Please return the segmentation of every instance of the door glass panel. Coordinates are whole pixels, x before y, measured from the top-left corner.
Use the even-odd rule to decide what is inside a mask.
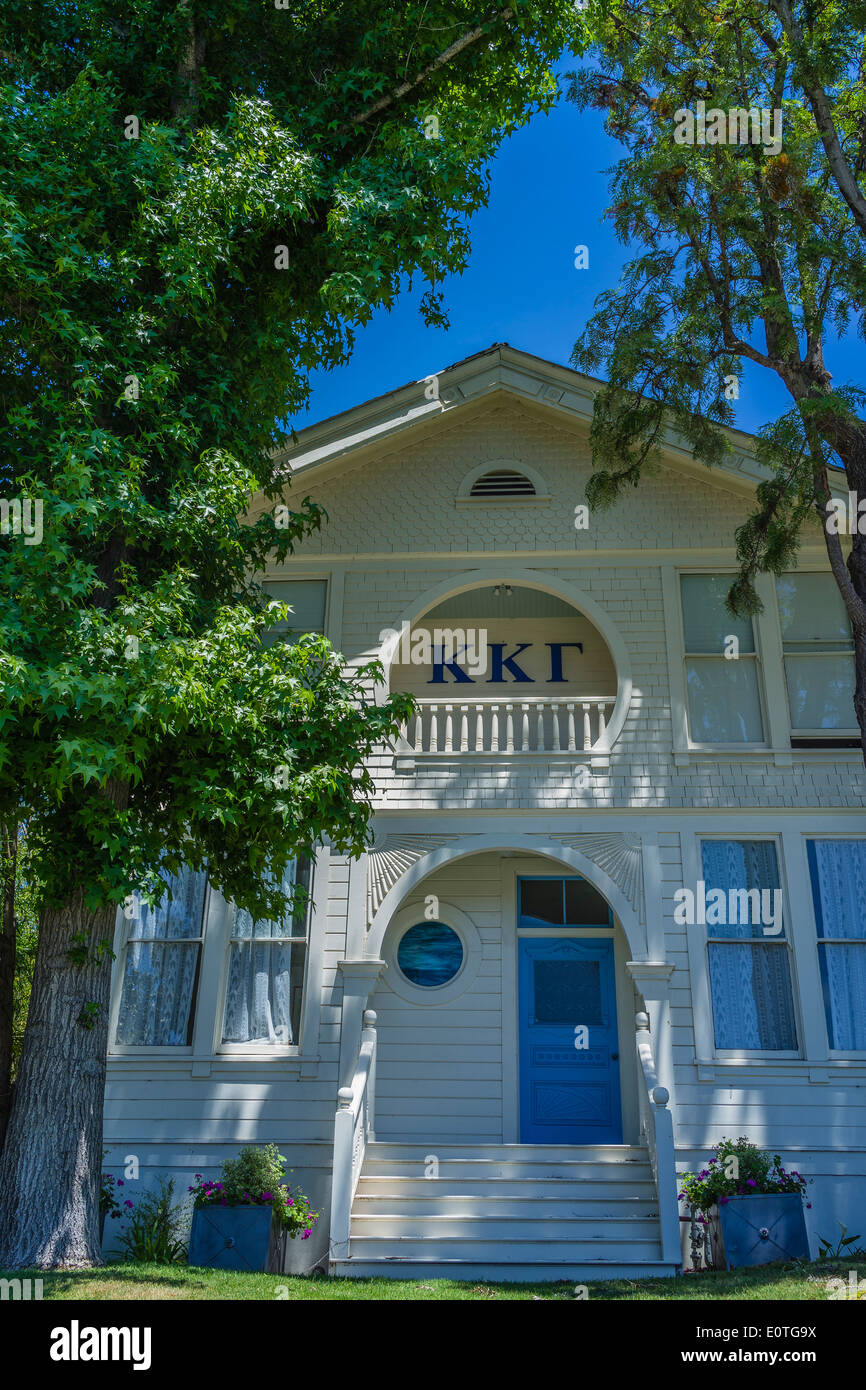
[[[539,960],[534,962],[535,1021],[539,1023],[593,1024],[598,1025],[603,1023],[601,991],[600,965],[599,961],[555,960]]]

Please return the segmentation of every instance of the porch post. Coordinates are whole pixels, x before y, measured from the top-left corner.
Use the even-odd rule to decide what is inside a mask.
[[[364,1012],[367,1008],[368,1000],[382,971],[386,968],[386,963],[378,959],[345,959],[338,963],[343,985],[343,1000],[341,1026],[339,1066],[339,1088],[351,1086],[360,1048]]]
[[[674,1074],[669,996],[669,982],[675,966],[671,962],[653,961],[627,961],[627,969],[644,1001],[646,1012],[649,1016],[653,1055],[660,1084],[668,1090],[670,1097],[670,1108],[674,1122],[674,1138],[676,1139],[675,1079]]]

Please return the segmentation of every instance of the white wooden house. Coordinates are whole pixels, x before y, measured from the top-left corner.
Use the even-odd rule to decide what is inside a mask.
[[[182,1188],[245,1144],[276,1141],[322,1216],[312,1240],[292,1248],[293,1269],[327,1259],[332,1272],[547,1278],[674,1272],[682,1262],[676,1174],[703,1162],[717,1140],[746,1134],[810,1177],[809,1237],[866,1232],[866,785],[853,712],[851,634],[816,521],[792,574],[760,581],[764,610],[754,621],[733,620],[723,606],[734,563],[733,538],[762,475],[749,437],[732,431],[729,463],[710,473],[671,438],[659,471],[607,512],[583,515],[593,380],[502,344],[306,430],[285,460],[294,499],[309,495],[326,508],[328,524],[266,581],[294,606],[297,629],[324,631],[351,664],[381,656],[390,688],[416,691],[420,709],[401,742],[376,758],[375,844],[356,862],[322,849],[308,867],[312,902],[307,923],[259,928],[191,876],[170,908],[119,924],[105,1131],[112,1166],[136,1154],[145,1183],[172,1172]]]

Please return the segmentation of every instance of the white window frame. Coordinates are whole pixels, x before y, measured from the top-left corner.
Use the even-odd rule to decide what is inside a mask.
[[[820,967],[820,947],[822,943],[827,945],[842,944],[862,944],[866,939],[866,930],[861,938],[827,938],[818,936],[818,926],[808,861],[807,842],[820,840],[866,842],[866,833],[846,832],[836,832],[822,828],[801,832],[802,850],[807,888],[806,896],[808,918],[814,957],[814,974],[824,1040],[825,1056],[832,1060],[863,1062],[866,1057],[866,1049],[835,1049],[831,1047],[830,1031],[827,1021],[822,977]]]
[[[208,926],[214,904],[210,883],[206,880],[199,937],[193,938],[176,938],[180,944],[198,942],[199,954],[191,1007],[192,1018],[191,1043],[178,1045],[122,1044],[116,1041],[123,984],[130,945],[147,938],[135,937],[134,930],[138,919],[125,918],[122,909],[118,909],[115,932],[115,959],[112,970],[111,1001],[109,1024],[109,1055],[182,1057],[194,1054],[196,1033],[200,1020],[199,1010],[208,938]]]
[[[686,650],[681,579],[690,576],[736,578],[737,570],[720,563],[711,565],[663,566],[663,578],[672,714],[676,750],[692,752],[711,752],[736,756],[741,753],[765,753],[769,749],[771,724],[764,684],[764,657],[761,628],[755,617],[751,619],[755,650],[751,653],[742,653],[738,660],[753,659],[755,663],[757,696],[764,737],[760,741],[699,742],[692,738],[686,674],[686,664],[690,657],[713,657],[714,653],[691,653]],[[722,653],[717,653],[719,661],[726,659]]]
[[[230,1063],[248,1061],[282,1063],[290,1058],[317,1063],[322,999],[322,970],[328,907],[330,846],[321,847],[311,856],[310,895],[307,924],[307,947],[299,1037],[294,1044],[221,1044],[227,979],[231,906],[208,881],[203,912],[203,930],[193,1020],[192,1045],[179,1046],[119,1045],[115,1042],[129,925],[119,911],[115,936],[115,960],[113,965],[109,1056],[145,1059],[163,1057],[209,1064],[215,1061]]]
[[[859,738],[860,731],[855,719],[853,725],[830,729],[817,729],[795,728],[791,716],[785,656],[785,644],[781,626],[781,618],[775,576],[772,576],[773,601],[769,608],[765,605],[765,617],[772,615],[777,633],[781,667],[781,687],[784,693],[784,709],[787,719],[788,740],[794,752],[820,751],[820,748],[804,749],[793,744],[793,739],[807,739],[816,743],[838,739]],[[807,563],[792,570],[786,570],[781,577],[788,574],[795,575],[820,574],[828,577],[835,582],[831,570],[816,563]],[[838,656],[843,654],[841,650],[811,653],[805,652],[791,652],[790,655],[817,658],[824,656]],[[850,651],[853,659],[854,651],[853,630],[851,634]]]
[[[244,1043],[223,1041],[223,1034],[230,968],[231,948],[234,943],[252,940],[249,938],[238,938],[231,934],[235,913],[231,905],[227,903],[223,918],[223,928],[220,934],[222,946],[221,977],[214,1022],[213,1042],[214,1054],[222,1056],[241,1055],[276,1055],[287,1056],[300,1054],[302,1048],[305,1010],[309,982],[310,936],[312,927],[316,864],[316,855],[310,857],[308,899],[305,922],[305,936],[265,937],[262,942],[278,944],[306,944],[301,1003],[297,1042],[265,1044],[259,1041]]]
[[[690,972],[696,1061],[698,1065],[716,1062],[768,1060],[801,1060],[805,1058],[803,1015],[799,990],[798,953],[790,901],[784,839],[782,835],[731,827],[726,830],[713,823],[707,829],[697,828],[690,834],[683,834],[683,887],[694,889],[703,875],[701,841],[761,841],[773,843],[776,853],[786,934],[781,941],[770,938],[753,938],[756,945],[773,943],[776,948],[787,947],[791,987],[793,1018],[798,1044],[796,1050],[724,1049],[716,1047],[709,955],[710,944],[750,944],[747,938],[733,939],[710,937],[706,924],[685,923]]]

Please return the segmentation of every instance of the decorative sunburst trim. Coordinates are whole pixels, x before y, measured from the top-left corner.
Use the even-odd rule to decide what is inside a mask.
[[[388,835],[368,853],[367,878],[367,921],[371,922],[388,892],[413,864],[432,851],[461,838],[455,834],[409,834],[405,835]]]
[[[611,832],[604,834],[581,833],[571,835],[555,833],[544,838],[559,840],[562,844],[579,852],[598,866],[617,884],[635,911],[640,921],[644,921],[644,906],[642,856],[641,844],[637,836],[632,833]]]

